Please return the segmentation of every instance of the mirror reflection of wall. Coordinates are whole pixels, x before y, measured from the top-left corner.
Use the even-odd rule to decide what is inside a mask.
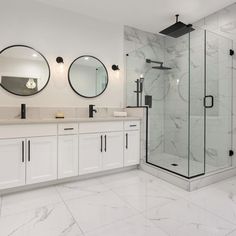
[[[13,94],[23,96],[27,96],[35,94],[41,91],[47,84],[49,80],[50,75],[50,71],[48,63],[45,58],[41,54],[30,47],[22,45],[14,45],[16,46],[11,46],[5,49],[0,52],[0,83],[2,87]]]
[[[108,74],[106,69],[102,62],[97,59],[97,58],[90,56],[84,56],[77,58],[71,65],[69,71],[69,82],[73,90],[78,94],[84,97],[89,97],[87,98],[95,97],[101,94],[106,89],[108,81]]]

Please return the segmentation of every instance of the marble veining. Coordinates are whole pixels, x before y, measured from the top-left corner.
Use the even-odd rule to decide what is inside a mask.
[[[13,214],[5,214],[0,216],[0,236],[78,236],[82,235],[87,236],[102,236],[106,235],[115,236],[129,236],[133,235],[142,236],[166,236],[172,235],[177,236],[190,235],[219,236],[235,235],[236,227],[235,189],[236,183],[235,177],[213,185],[191,192],[187,192],[177,187],[159,179],[140,170],[131,171],[100,177],[95,179],[83,180],[65,184],[61,184],[45,189],[44,188],[37,190],[37,193],[32,190],[10,195],[4,195],[2,205],[6,210],[6,205],[13,201],[17,203],[25,199],[34,199],[37,194],[41,204],[35,200],[31,201],[31,207],[25,206]],[[53,202],[47,200],[54,198],[55,192],[62,201],[60,202]],[[84,190],[90,193],[83,194]],[[47,198],[43,197],[47,192]],[[79,194],[75,194],[78,190]]]

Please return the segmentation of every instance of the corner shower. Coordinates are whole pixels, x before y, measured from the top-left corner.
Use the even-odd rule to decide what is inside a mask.
[[[191,178],[231,167],[233,154],[232,145],[232,77],[233,72],[232,67],[233,60],[232,53],[233,42],[229,39],[213,33],[200,29],[196,29],[177,38],[160,35],[158,42],[145,45],[127,54],[126,61],[127,101],[127,106],[137,106],[137,94],[134,93],[136,86],[134,82],[142,76],[142,91],[139,106],[144,106],[147,97],[152,100],[152,105],[149,109],[148,145],[147,156],[145,161],[149,164],[187,178]]]

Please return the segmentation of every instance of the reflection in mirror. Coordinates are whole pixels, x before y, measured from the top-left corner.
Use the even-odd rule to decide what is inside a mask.
[[[108,82],[108,75],[107,70],[103,63],[95,57],[86,55],[87,56],[82,56],[73,61],[70,67],[68,72],[69,82],[72,88],[75,92],[81,96],[88,98],[92,98],[98,96],[104,92],[107,86]]]
[[[27,46],[21,45],[15,45],[6,48],[0,52],[0,85],[7,91],[16,95],[23,96],[28,96],[33,95],[39,92],[46,87],[50,77],[50,69],[48,63],[46,59],[43,55],[32,48]]]

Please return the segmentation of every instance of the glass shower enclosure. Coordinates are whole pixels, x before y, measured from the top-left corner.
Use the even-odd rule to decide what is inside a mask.
[[[232,66],[233,60],[230,54],[233,44],[231,40],[210,32],[200,29],[194,31],[177,38],[173,38],[160,36],[159,40],[154,44],[148,44],[126,55],[127,106],[137,106],[137,82],[138,79],[139,83],[140,96],[139,105],[145,105],[145,100],[152,98],[152,105],[149,109],[148,146],[148,154],[146,158],[147,163],[174,173],[187,178],[191,178],[232,166],[232,101]]]

